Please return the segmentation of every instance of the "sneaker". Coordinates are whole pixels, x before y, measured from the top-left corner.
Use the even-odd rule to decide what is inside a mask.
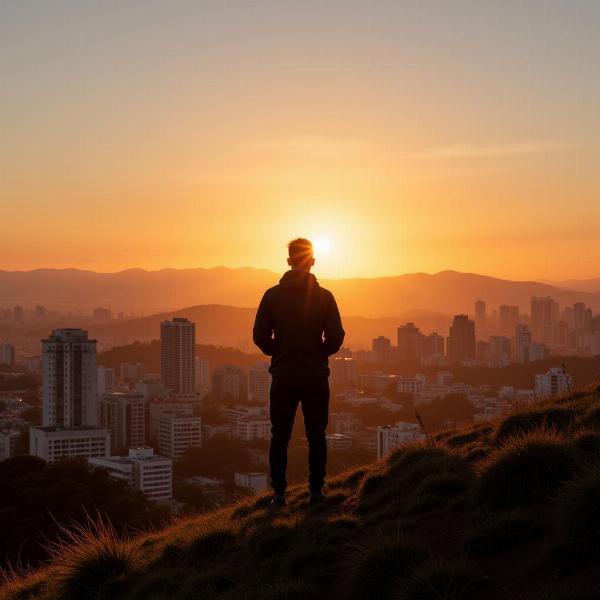
[[[311,492],[309,496],[309,506],[314,506],[322,503],[325,501],[326,497],[321,491],[317,492]]]
[[[286,501],[285,496],[284,494],[274,494],[271,500],[270,505],[272,508],[281,508],[286,506],[287,505]]]

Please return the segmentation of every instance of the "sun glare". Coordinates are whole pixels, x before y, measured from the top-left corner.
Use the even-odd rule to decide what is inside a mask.
[[[314,245],[315,253],[316,257],[326,255],[330,253],[332,249],[332,244],[330,239],[325,237],[320,237],[315,240]]]

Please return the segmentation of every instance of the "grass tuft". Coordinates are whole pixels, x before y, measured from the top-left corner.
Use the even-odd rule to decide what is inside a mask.
[[[62,528],[62,536],[59,542],[49,544],[48,548],[52,557],[53,567],[50,572],[51,584],[55,591],[54,597],[58,600],[72,600],[76,598],[86,598],[92,600],[107,600],[111,598],[114,590],[118,589],[135,566],[139,546],[135,541],[121,539],[107,520],[98,514],[93,520],[90,516],[85,524],[75,524],[69,528]]]
[[[400,588],[394,598],[398,600],[474,600],[485,597],[481,592],[486,586],[486,580],[478,574],[472,565],[462,559],[452,561],[440,560],[434,560],[415,569],[410,579],[405,586]]]
[[[426,560],[427,554],[424,548],[414,539],[397,528],[377,530],[366,536],[361,540],[347,547],[347,558],[343,570],[347,579],[349,588],[347,596],[357,600],[363,600],[392,598],[398,579],[406,576],[412,569]]]
[[[559,497],[556,509],[556,523],[559,542],[565,550],[569,558],[584,561],[596,559],[600,556],[600,464],[597,464],[565,485],[563,492]]]
[[[564,443],[563,439],[555,432],[543,429],[539,429],[532,432],[515,436],[508,439],[481,464],[480,498],[486,503],[495,507],[510,507],[546,501],[551,494],[555,493],[561,483],[573,475],[577,465],[575,449]]]

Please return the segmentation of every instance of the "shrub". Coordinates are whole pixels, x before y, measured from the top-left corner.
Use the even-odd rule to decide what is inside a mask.
[[[416,488],[410,499],[406,510],[410,513],[419,513],[445,506],[449,506],[458,496],[462,496],[470,489],[473,479],[472,475],[467,472],[462,472],[454,473],[450,472],[437,475],[433,475],[424,479]]]
[[[548,495],[555,491],[561,482],[571,477],[576,467],[576,456],[573,448],[563,443],[555,433],[543,429],[531,433],[518,435],[507,440],[483,462],[480,485],[481,499],[492,506],[507,507],[543,501],[547,500]]]
[[[398,600],[474,600],[481,597],[481,590],[485,585],[485,581],[474,569],[471,565],[463,560],[446,561],[442,560],[434,560],[415,569],[411,577],[405,586],[401,586],[394,597]]]
[[[420,564],[426,559],[427,555],[423,547],[400,530],[379,530],[367,536],[362,540],[348,547],[348,557],[345,561],[344,570],[348,577],[349,590],[348,597],[358,600],[362,599],[369,600],[373,598],[382,599],[391,598],[398,578],[408,575],[411,569]]]
[[[558,538],[570,558],[583,560],[597,558],[600,554],[600,465],[596,465],[564,486],[565,488],[559,499],[556,509],[556,519]]]
[[[584,431],[579,433],[575,436],[574,443],[575,447],[579,450],[583,457],[587,459],[597,459],[600,455],[600,433],[592,431]]]
[[[53,568],[51,572],[51,580],[56,592],[56,600],[71,600],[75,598],[88,598],[92,600],[108,599],[112,597],[112,591],[135,566],[138,547],[136,542],[121,540],[110,523],[99,515],[93,520],[89,517],[85,525],[75,524],[70,529],[62,528],[62,539],[47,546],[53,559]]]
[[[465,545],[467,553],[475,555],[491,555],[511,550],[541,535],[544,529],[538,518],[532,513],[522,510],[517,510],[497,514],[493,513],[483,519],[468,533]]]
[[[501,422],[498,427],[495,438],[497,442],[501,442],[513,436],[534,431],[542,428],[549,429],[553,429],[557,431],[567,431],[576,415],[575,411],[569,408],[561,408],[552,406],[535,409],[528,409],[512,414]]]

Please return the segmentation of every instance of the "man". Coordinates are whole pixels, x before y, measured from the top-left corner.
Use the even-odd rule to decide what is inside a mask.
[[[271,503],[275,508],[285,506],[287,450],[298,404],[302,406],[308,447],[310,505],[314,505],[324,499],[322,489],[324,484],[327,454],[325,433],[328,421],[329,390],[328,379],[329,374],[328,357],[339,350],[345,336],[340,316],[333,294],[319,285],[315,277],[310,271],[315,262],[311,241],[299,237],[288,244],[288,265],[292,268],[285,273],[278,284],[265,292],[258,309],[253,332],[254,343],[267,355],[272,356],[270,371],[273,377],[270,393],[270,413],[272,432],[269,456],[272,486],[274,493]]]

